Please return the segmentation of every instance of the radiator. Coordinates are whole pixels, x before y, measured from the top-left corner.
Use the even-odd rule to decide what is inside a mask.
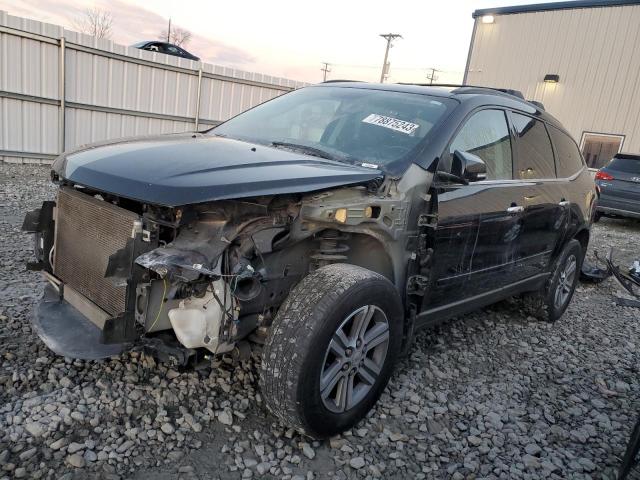
[[[139,219],[138,215],[70,188],[64,187],[59,190],[57,201],[56,233],[54,257],[54,275],[111,315],[116,315],[125,312],[126,286],[117,287],[104,277],[109,256],[125,246],[133,231],[135,221]]]

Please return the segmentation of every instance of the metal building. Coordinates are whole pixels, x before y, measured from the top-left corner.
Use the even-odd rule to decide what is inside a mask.
[[[562,122],[579,144],[588,165],[593,168],[600,168],[618,151],[640,154],[640,0],[581,0],[476,10],[473,14],[475,21],[463,82],[472,85],[519,89],[527,99],[542,102],[547,110]]]

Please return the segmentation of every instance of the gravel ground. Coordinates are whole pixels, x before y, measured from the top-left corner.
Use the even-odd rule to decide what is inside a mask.
[[[30,238],[19,231],[24,213],[54,195],[46,168],[0,164],[0,357],[0,478],[133,478],[137,479],[200,478],[386,478],[613,478],[638,410],[637,342],[640,329],[640,310],[616,306],[610,295],[618,290],[612,279],[598,286],[581,284],[565,316],[555,324],[545,324],[526,317],[515,302],[505,302],[420,334],[407,357],[401,360],[389,386],[372,413],[353,430],[325,442],[314,442],[289,431],[266,414],[257,385],[256,358],[242,363],[225,358],[215,361],[211,368],[187,372],[175,371],[135,352],[101,362],[72,361],[52,355],[32,332],[27,320],[44,284],[37,273],[25,272],[23,264],[31,255]],[[640,222],[604,219],[594,228],[592,246],[605,251],[611,245],[628,249],[640,246]]]

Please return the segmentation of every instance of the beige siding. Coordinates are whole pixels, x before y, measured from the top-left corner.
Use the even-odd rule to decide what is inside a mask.
[[[590,8],[496,15],[494,24],[483,24],[478,17],[467,77],[467,84],[516,89],[522,91],[526,98],[543,102],[547,110],[559,119],[579,143],[584,132],[594,132],[625,135],[623,151],[640,153],[640,5]],[[544,84],[543,79],[546,73],[559,74],[559,84]]]

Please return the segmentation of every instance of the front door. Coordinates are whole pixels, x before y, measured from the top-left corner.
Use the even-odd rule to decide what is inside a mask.
[[[521,229],[522,193],[518,183],[514,183],[512,177],[513,161],[511,140],[505,112],[498,109],[485,109],[474,113],[454,137],[438,166],[441,171],[450,170],[451,158],[455,150],[466,151],[479,157],[486,163],[487,169],[486,179],[465,185],[457,183],[440,183],[436,189],[437,223],[433,233],[434,254],[431,266],[430,287],[422,309],[429,310],[484,294],[510,283]]]

